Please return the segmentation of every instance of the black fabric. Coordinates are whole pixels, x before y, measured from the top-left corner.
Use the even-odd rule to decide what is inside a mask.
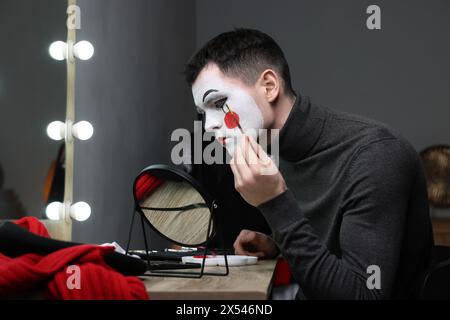
[[[301,289],[298,295],[299,299],[374,299],[411,298],[417,295],[426,269],[429,264],[433,240],[428,206],[426,185],[420,158],[412,146],[396,132],[381,123],[312,104],[308,97],[299,97],[280,133],[280,169],[289,189],[277,197],[259,206],[273,232],[273,237],[290,266]],[[366,282],[369,276],[366,269],[372,265],[379,265],[381,273],[381,289],[368,289]]]
[[[53,252],[73,246],[80,245],[80,243],[66,242],[40,236],[30,232],[23,228],[13,223],[7,221],[0,223],[0,253],[13,258],[29,253],[34,253],[42,255],[47,255]],[[145,262],[139,259],[115,252],[107,253],[104,257],[105,262],[117,271],[125,275],[134,275],[136,276],[145,273],[147,266]]]
[[[432,265],[426,275],[423,285],[421,296],[422,299],[433,300],[449,300],[450,298],[450,247],[442,246],[435,246],[433,249],[433,254]]]
[[[216,233],[211,242],[211,247],[221,247],[220,234],[223,231],[224,237],[225,248],[232,248],[235,241],[241,230],[246,229],[257,231],[268,234],[271,232],[263,215],[257,209],[246,202],[234,188],[234,178],[230,166],[217,164],[209,165],[198,165],[196,173],[197,175],[201,173],[201,178],[202,183],[218,202],[218,209],[216,210],[217,226]]]

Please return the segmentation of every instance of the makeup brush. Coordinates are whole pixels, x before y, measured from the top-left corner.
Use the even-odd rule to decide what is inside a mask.
[[[225,114],[230,113],[231,116],[233,120],[237,126],[240,130],[243,135],[245,133],[240,125],[239,120],[236,118],[235,114],[231,109],[227,103],[226,105],[227,98],[223,98],[214,103],[216,107],[216,108],[220,108]],[[225,110],[225,106],[228,110],[228,112],[226,111]]]
[[[235,114],[231,109],[227,103],[226,106],[228,109],[230,113],[230,114],[238,127],[240,130],[243,135],[244,133],[244,132],[240,124],[238,119],[236,118]],[[225,113],[225,110],[224,111]]]

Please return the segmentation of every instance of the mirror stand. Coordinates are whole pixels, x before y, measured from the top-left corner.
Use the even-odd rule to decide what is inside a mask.
[[[189,271],[169,271],[153,270],[150,258],[149,249],[145,227],[146,221],[145,217],[138,208],[138,205],[134,205],[126,249],[127,256],[130,248],[131,239],[136,213],[140,213],[140,221],[142,230],[142,234],[145,245],[145,252],[146,252],[148,271],[140,277],[172,277],[195,278],[200,278],[204,275],[219,276],[227,276],[229,273],[229,268],[226,249],[225,248],[223,232],[221,229],[220,234],[220,239],[222,246],[225,265],[225,272],[205,272],[205,263],[208,252],[211,227],[213,223],[213,214],[210,215],[208,226],[207,237],[202,255],[203,255],[201,266],[199,272]],[[213,202],[210,209],[212,213],[216,206],[213,200]],[[151,225],[147,221],[147,224]]]

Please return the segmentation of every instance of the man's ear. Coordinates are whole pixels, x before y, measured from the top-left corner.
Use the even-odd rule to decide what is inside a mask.
[[[278,75],[274,70],[270,69],[267,69],[262,72],[258,81],[263,92],[265,97],[269,103],[273,103],[278,97],[280,93],[280,85],[281,87],[280,79]]]

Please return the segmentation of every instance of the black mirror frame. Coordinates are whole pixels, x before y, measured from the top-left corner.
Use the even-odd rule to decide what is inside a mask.
[[[144,219],[149,226],[151,227],[153,231],[163,238],[177,245],[189,247],[196,247],[204,245],[212,238],[216,235],[217,218],[214,210],[217,209],[217,203],[205,189],[205,188],[198,183],[193,177],[181,170],[167,165],[158,164],[156,165],[152,165],[145,168],[141,171],[134,181],[133,186],[133,196],[135,204],[135,208]],[[136,185],[141,176],[148,173],[158,178],[166,173],[170,173],[170,181],[178,181],[173,177],[180,177],[179,181],[186,181],[200,194],[205,201],[210,212],[210,216],[212,231],[203,242],[196,244],[185,244],[174,240],[163,234],[154,226],[149,222],[139,204],[139,202],[136,196]]]
[[[215,210],[218,207],[215,201],[203,187],[191,176],[183,171],[167,165],[158,164],[149,166],[141,171],[133,183],[133,190],[134,206],[133,211],[126,249],[126,254],[128,254],[130,247],[132,231],[133,231],[135,215],[139,213],[141,222],[142,232],[144,240],[147,259],[147,264],[148,268],[147,273],[140,277],[150,277],[154,276],[161,277],[173,277],[196,278],[200,278],[204,275],[221,276],[227,276],[229,273],[229,268],[228,261],[223,239],[223,231],[221,232],[222,244],[224,250],[225,272],[205,272],[205,263],[208,252],[208,244],[211,238],[216,235],[217,218],[215,214]],[[135,190],[136,184],[139,178],[145,173],[149,173],[149,171],[156,172],[169,172],[173,179],[174,175],[180,177],[180,181],[187,181],[198,191],[205,201],[209,208],[210,212],[210,217],[208,225],[207,237],[204,241],[196,246],[200,246],[205,245],[203,252],[203,257],[199,272],[192,272],[188,271],[184,272],[168,271],[153,271],[151,264],[147,239],[145,225],[149,225],[154,231],[165,239],[179,245],[186,246],[186,245],[173,240],[159,232],[148,220],[142,210],[136,197]],[[213,227],[213,231],[211,232],[211,227]],[[188,245],[192,247],[196,245]]]

